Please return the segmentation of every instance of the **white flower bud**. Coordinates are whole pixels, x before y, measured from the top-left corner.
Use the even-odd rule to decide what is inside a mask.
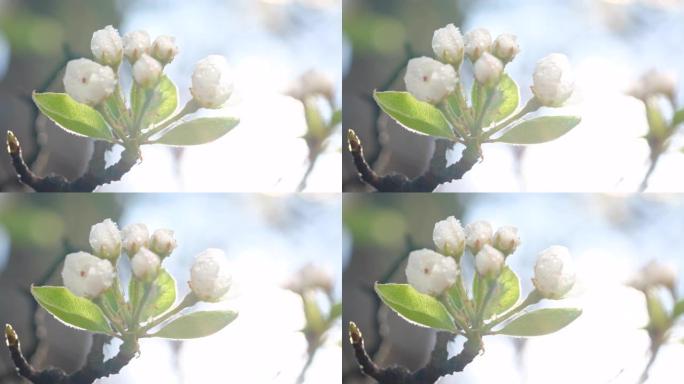
[[[414,250],[409,255],[408,263],[405,271],[408,283],[414,287],[419,292],[435,296],[439,296],[456,282],[459,272],[458,266],[454,258],[444,256],[438,253],[428,249]]]
[[[192,86],[190,91],[198,105],[205,108],[218,108],[226,102],[231,95],[233,90],[233,82],[227,61],[223,56],[217,55],[211,55],[197,62],[192,77]]]
[[[321,95],[331,101],[334,97],[334,86],[332,81],[328,75],[320,71],[314,70],[313,69],[304,73],[301,77],[301,84],[303,93],[305,97],[308,95]]]
[[[104,219],[106,220],[92,226],[89,237],[89,242],[95,254],[99,257],[107,259],[114,259],[118,258],[121,252],[121,234],[117,226],[117,224],[110,219]]]
[[[474,74],[477,81],[484,86],[491,87],[497,85],[503,72],[503,63],[498,58],[485,51],[475,63],[474,68]]]
[[[520,243],[520,239],[517,228],[512,226],[505,226],[499,228],[496,232],[494,236],[493,244],[495,248],[507,255],[514,253]]]
[[[661,71],[653,69],[647,72],[642,76],[641,81],[643,85],[645,95],[648,96],[656,95],[660,94],[670,98],[674,98],[677,86],[677,76],[675,72],[669,71]]]
[[[536,66],[533,76],[533,81],[532,92],[542,105],[550,107],[559,107],[570,97],[574,90],[574,78],[568,58],[562,54],[555,53],[547,56],[539,61]]]
[[[554,299],[559,299],[572,289],[576,279],[576,274],[574,264],[568,249],[562,246],[551,246],[539,254],[538,259],[535,265],[533,283],[538,292],[545,298]]]
[[[520,51],[520,48],[515,35],[511,34],[501,34],[495,39],[494,44],[493,50],[494,55],[505,63],[512,61]]]
[[[65,259],[62,275],[64,286],[77,296],[93,299],[99,296],[113,285],[115,274],[112,264],[108,260],[103,260],[85,252],[69,253]]]
[[[453,216],[449,216],[449,217],[436,223],[433,230],[433,241],[438,251],[445,255],[460,258],[465,248],[465,233],[460,221]]]
[[[671,289],[674,289],[676,285],[677,275],[677,268],[673,265],[669,263],[664,263],[653,260],[646,264],[632,280],[629,284],[633,287],[640,290],[645,291],[651,288],[660,286]]]
[[[155,253],[145,248],[140,248],[138,252],[133,257],[131,261],[131,265],[134,276],[139,279],[145,281],[152,281],[158,274],[161,263],[160,257]]]
[[[489,31],[483,28],[477,28],[465,34],[465,54],[473,63],[477,61],[483,53],[487,52],[491,49],[492,39]]]
[[[122,244],[123,248],[130,257],[133,257],[142,247],[146,247],[148,244],[149,236],[149,232],[146,226],[140,223],[127,225],[121,232],[122,236]]]
[[[150,250],[151,250],[163,258],[171,254],[176,247],[177,243],[174,235],[174,231],[167,229],[157,229],[152,235],[150,242]]]
[[[154,41],[152,45],[151,53],[154,58],[160,62],[165,65],[173,61],[173,60],[178,53],[179,49],[175,41],[175,37],[164,35],[157,37]]]
[[[65,91],[76,101],[93,106],[100,104],[114,92],[117,82],[116,77],[111,67],[101,65],[93,61],[83,58],[72,60],[67,63],[63,80]]]
[[[435,56],[442,62],[457,66],[462,62],[464,54],[464,40],[459,29],[452,24],[449,24],[442,28],[435,30],[432,41],[432,46]]]
[[[125,34],[123,38],[124,54],[130,63],[135,63],[144,53],[148,53],[150,49],[151,41],[149,34],[146,31],[140,30],[138,31],[133,31]]]
[[[331,292],[333,288],[333,279],[330,272],[326,269],[313,263],[309,263],[303,267],[296,273],[284,284],[284,288],[300,294],[311,290],[320,289],[326,292]]]
[[[477,221],[469,224],[465,227],[466,239],[466,245],[472,254],[476,255],[484,245],[491,244],[493,231],[489,222],[485,221]]]
[[[505,256],[500,251],[488,244],[485,244],[477,254],[475,257],[475,264],[476,270],[480,276],[490,278],[495,278],[499,276],[503,268],[505,261]]]
[[[231,275],[229,274],[224,252],[218,249],[208,249],[197,255],[191,269],[191,279],[189,283],[190,287],[195,295],[201,300],[209,302],[213,302],[220,301],[223,296],[227,293],[231,285],[232,281]]]
[[[454,91],[458,80],[456,71],[452,66],[427,57],[412,58],[408,63],[406,73],[404,78],[407,91],[411,93],[416,99],[434,104],[441,102],[447,96]]]
[[[118,31],[110,25],[93,33],[91,41],[91,50],[96,61],[102,64],[114,67],[116,67],[121,63],[123,55],[123,43]]]
[[[157,84],[162,74],[162,66],[158,61],[147,54],[142,54],[133,66],[133,76],[137,84],[144,88],[151,88]]]

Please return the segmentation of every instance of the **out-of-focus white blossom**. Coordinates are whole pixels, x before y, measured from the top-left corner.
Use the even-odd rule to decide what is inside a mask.
[[[629,283],[630,286],[643,291],[660,286],[670,289],[674,289],[677,281],[677,268],[672,264],[652,260],[641,269],[632,279]]]
[[[328,293],[332,292],[333,286],[333,280],[330,271],[316,264],[310,263],[300,269],[285,283],[283,287],[296,293],[300,294],[318,289]]]

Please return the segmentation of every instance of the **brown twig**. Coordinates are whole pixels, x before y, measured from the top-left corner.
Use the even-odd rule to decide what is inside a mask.
[[[123,343],[117,355],[108,360],[104,361],[103,346],[110,341],[110,337],[103,335],[93,335],[91,348],[86,359],[86,363],[76,372],[69,374],[59,368],[49,367],[43,370],[37,370],[28,362],[22,353],[19,338],[11,325],[7,324],[5,328],[5,339],[13,362],[16,368],[17,374],[35,384],[89,384],[100,378],[118,373],[136,355],[138,347],[135,343]]]
[[[361,141],[353,130],[349,128],[347,135],[349,149],[362,181],[371,186],[380,192],[431,192],[441,184],[462,178],[477,162],[480,158],[480,150],[478,144],[467,144],[460,159],[452,165],[447,166],[446,154],[450,144],[447,140],[437,140],[434,152],[428,168],[424,174],[412,179],[402,174],[394,173],[383,176],[378,175],[370,166],[365,158]]]
[[[38,192],[91,192],[99,186],[121,179],[137,162],[140,156],[138,149],[126,148],[121,154],[119,161],[110,167],[105,168],[105,154],[112,144],[99,141],[95,141],[93,152],[86,171],[82,176],[72,181],[61,175],[54,174],[41,177],[35,174],[26,163],[23,156],[21,146],[17,138],[12,131],[7,131],[7,149],[20,182]]]
[[[438,333],[436,343],[428,363],[423,367],[414,371],[402,366],[393,366],[386,368],[379,367],[366,352],[362,334],[354,322],[349,323],[349,337],[362,373],[374,379],[380,384],[431,384],[437,381],[440,377],[463,371],[468,364],[479,354],[482,346],[480,339],[474,338],[469,339],[465,342],[462,352],[448,359],[447,346],[453,335],[442,332]]]

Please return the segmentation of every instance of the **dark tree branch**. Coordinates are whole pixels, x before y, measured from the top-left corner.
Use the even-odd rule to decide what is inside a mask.
[[[72,181],[61,175],[56,174],[40,177],[33,172],[24,160],[20,143],[12,131],[7,131],[7,149],[20,182],[38,192],[91,192],[99,186],[120,180],[137,162],[140,155],[138,149],[125,148],[118,162],[105,169],[105,154],[112,144],[99,141],[95,142],[93,152],[86,171],[82,176]]]
[[[37,370],[28,362],[22,353],[19,339],[13,328],[8,323],[5,328],[5,335],[6,343],[9,349],[11,358],[16,368],[17,374],[35,384],[91,384],[97,379],[117,373],[135,357],[138,347],[133,343],[123,343],[116,356],[104,362],[103,346],[111,340],[108,336],[100,335],[93,335],[93,341],[84,366],[72,374],[68,374],[59,368],[49,367],[43,370]]]
[[[437,140],[434,152],[428,168],[424,174],[412,179],[402,174],[394,173],[380,177],[369,165],[364,156],[362,144],[355,132],[349,128],[347,136],[350,151],[361,180],[381,192],[431,192],[441,184],[462,178],[477,162],[480,158],[480,150],[478,144],[467,144],[460,159],[452,165],[447,166],[446,152],[451,144],[445,140]]]
[[[453,338],[451,334],[442,332],[438,333],[436,343],[428,363],[423,367],[413,372],[404,366],[393,366],[386,368],[382,368],[375,364],[366,351],[362,334],[354,323],[350,321],[349,330],[349,337],[362,373],[374,379],[380,384],[431,384],[437,381],[440,377],[463,371],[468,364],[481,352],[481,340],[475,338],[466,340],[462,352],[448,359],[447,344]]]

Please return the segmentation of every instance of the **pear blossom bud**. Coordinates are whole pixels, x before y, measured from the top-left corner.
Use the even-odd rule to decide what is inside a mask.
[[[537,63],[533,76],[533,81],[532,92],[542,105],[549,107],[559,107],[570,97],[574,90],[574,78],[568,58],[562,54],[555,53],[547,56],[542,59]]]
[[[644,88],[644,92],[646,96],[656,95],[660,94],[673,99],[675,96],[677,85],[677,74],[671,71],[663,71],[652,69],[645,73],[642,77],[641,82]]]
[[[533,283],[536,289],[543,297],[551,299],[559,299],[572,289],[576,279],[576,274],[574,265],[568,249],[562,246],[551,246],[540,253],[534,268],[534,274]]]
[[[62,275],[64,286],[77,296],[83,297],[91,299],[96,298],[112,286],[114,280],[115,274],[112,264],[109,261],[101,259],[85,252],[77,252],[66,255]]]
[[[452,24],[448,24],[448,25],[435,31],[433,35],[432,46],[435,56],[442,62],[457,66],[462,62],[464,54],[464,40],[459,29]]]
[[[150,249],[161,257],[165,257],[171,254],[177,245],[176,240],[174,236],[174,231],[167,229],[157,229],[153,234],[150,240]]]
[[[117,82],[116,77],[111,67],[101,65],[93,61],[83,58],[72,60],[67,63],[63,80],[65,91],[76,101],[90,105],[95,106],[101,103],[113,93]]]
[[[118,31],[118,30],[109,25],[93,33],[91,41],[91,50],[96,61],[101,64],[116,67],[121,63],[123,55],[123,43]]]
[[[233,83],[227,61],[223,56],[217,55],[211,55],[197,62],[192,77],[192,86],[190,91],[198,105],[205,108],[218,108],[226,102],[231,95],[233,90]]]
[[[318,94],[323,96],[330,100],[334,99],[334,86],[332,81],[328,75],[320,71],[314,70],[313,69],[304,73],[301,77],[301,83],[304,96]]]
[[[161,263],[160,257],[155,253],[145,248],[140,248],[138,252],[134,256],[131,261],[131,265],[134,276],[140,280],[148,282],[154,280],[158,274]]]
[[[95,254],[99,257],[106,259],[115,259],[119,257],[121,250],[121,234],[118,229],[117,224],[110,219],[104,219],[106,220],[92,226],[89,237],[89,242]]]
[[[669,263],[664,263],[652,260],[642,268],[636,276],[630,281],[629,285],[642,291],[645,291],[651,288],[661,286],[670,289],[674,289],[677,281],[677,270],[675,266]]]
[[[229,274],[224,252],[218,249],[212,249],[210,248],[196,256],[195,260],[191,268],[191,278],[189,284],[196,297],[203,301],[212,302],[220,301],[223,296],[227,293],[231,285],[232,281],[231,275]]]
[[[520,238],[518,234],[518,228],[511,226],[504,226],[497,230],[494,236],[493,244],[495,248],[502,252],[506,255],[510,255],[516,250],[520,243]]]
[[[500,251],[488,244],[485,244],[477,254],[475,257],[475,264],[476,270],[481,277],[494,278],[498,277],[502,270],[505,262],[505,256]]]
[[[465,54],[473,63],[477,61],[483,53],[487,52],[491,49],[492,39],[489,31],[483,28],[477,28],[465,34]]]
[[[439,296],[456,282],[459,272],[458,266],[454,258],[444,256],[438,253],[428,249],[414,250],[409,255],[408,263],[405,271],[408,283],[414,287],[419,292],[435,296]]]
[[[503,63],[498,58],[485,51],[475,63],[474,68],[474,74],[477,81],[484,86],[491,87],[496,85],[499,81],[503,72]]]
[[[154,41],[152,45],[151,53],[153,57],[161,63],[165,65],[173,61],[173,60],[178,53],[179,49],[175,41],[175,37],[164,35],[157,37]]]
[[[330,272],[326,269],[313,263],[309,263],[296,272],[283,286],[285,288],[299,294],[317,289],[320,289],[328,293],[332,292],[333,286],[333,279]]]
[[[505,63],[512,61],[519,52],[520,48],[515,35],[511,34],[500,34],[494,42],[493,52],[495,56]]]
[[[493,231],[490,223],[486,221],[477,221],[469,224],[465,227],[466,241],[466,245],[472,254],[476,255],[484,245],[492,243],[492,233]]]
[[[122,236],[122,244],[123,248],[130,257],[133,257],[142,247],[146,247],[148,245],[149,233],[146,225],[139,223],[127,225],[121,232]]]
[[[447,96],[454,91],[458,80],[456,71],[452,66],[427,57],[412,58],[408,63],[405,78],[406,90],[419,100],[435,104],[439,103]]]
[[[147,54],[142,54],[133,66],[133,76],[137,84],[144,88],[149,88],[155,86],[158,82],[162,73],[162,66],[158,61]]]
[[[465,246],[465,233],[460,221],[453,216],[449,216],[449,217],[436,223],[433,230],[433,241],[438,251],[445,255],[455,257],[458,259],[463,253]]]
[[[149,52],[151,44],[151,40],[149,34],[145,31],[139,30],[130,32],[124,35],[123,40],[124,54],[130,63],[134,63],[145,53]]]

